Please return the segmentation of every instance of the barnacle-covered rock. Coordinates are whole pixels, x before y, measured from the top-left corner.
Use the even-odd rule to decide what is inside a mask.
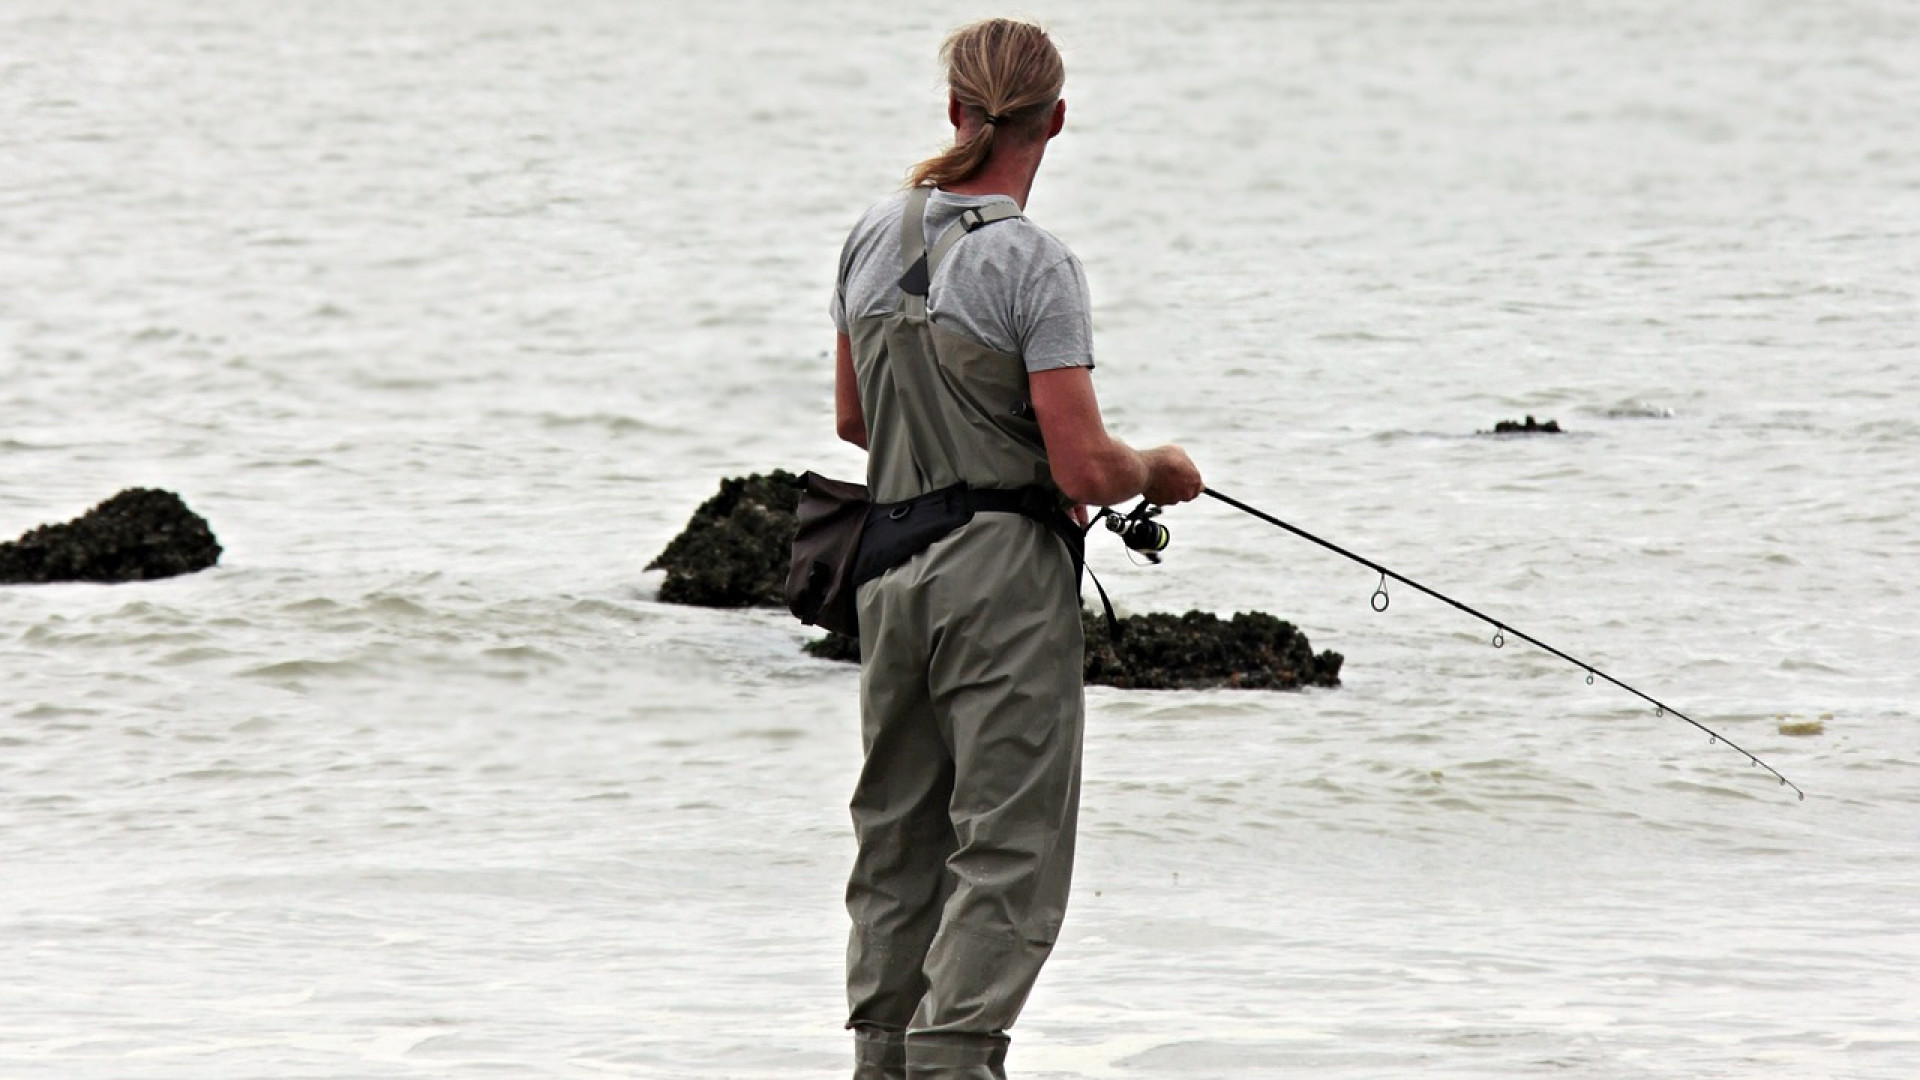
[[[1251,689],[1291,689],[1338,686],[1343,656],[1327,650],[1315,655],[1306,636],[1286,621],[1262,612],[1242,612],[1226,620],[1206,612],[1190,611],[1182,615],[1152,613],[1120,619],[1121,635],[1113,641],[1102,618],[1085,616],[1087,648],[1085,682],[1131,689],[1184,689],[1212,687]]]
[[[187,507],[177,494],[159,489],[134,488],[122,491],[70,522],[39,526],[10,543],[0,543],[0,584],[42,583],[71,581],[118,582],[149,580],[191,573],[216,565],[222,550],[207,522]]]
[[[646,567],[668,572],[658,597],[664,602],[713,607],[785,606],[783,593],[797,521],[795,515],[800,493],[796,476],[782,470],[722,480],[719,492],[699,506],[683,531]]]

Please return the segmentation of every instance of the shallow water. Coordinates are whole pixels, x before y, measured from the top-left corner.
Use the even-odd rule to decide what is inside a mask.
[[[839,1076],[848,1068],[838,985],[855,740],[853,671],[804,657],[791,619],[659,605],[647,564],[723,476],[782,467],[858,472],[831,434],[826,293],[843,230],[942,135],[934,48],[950,17],[868,3],[346,5],[319,12],[25,0],[0,21],[0,537],[73,515],[129,484],[179,490],[227,546],[218,570],[158,584],[13,588],[0,592],[0,1075],[12,1077]],[[1216,487],[1477,607],[1685,711],[1778,767],[1808,800],[1672,717],[1406,588],[1370,612],[1377,574],[1214,503],[1173,509],[1168,564],[1137,570],[1109,543],[1091,559],[1126,610],[1271,610],[1347,657],[1341,689],[1303,694],[1091,692],[1083,851],[1067,932],[1015,1035],[1014,1070],[1033,1077],[1911,1077],[1920,1067],[1920,936],[1910,927],[1920,806],[1917,646],[1920,168],[1912,5],[1403,3],[1275,4],[1042,4],[1069,54],[1069,132],[1053,146],[1029,210],[1082,254],[1096,295],[1102,405],[1126,438],[1187,443]],[[1476,436],[1522,414],[1560,420],[1561,439]]]

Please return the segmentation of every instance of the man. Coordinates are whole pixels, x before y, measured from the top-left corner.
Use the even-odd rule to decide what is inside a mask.
[[[1012,1026],[1058,934],[1069,890],[1077,813],[1083,712],[1079,545],[1086,504],[1109,505],[1141,496],[1161,505],[1197,498],[1203,482],[1191,459],[1175,445],[1139,452],[1106,433],[1091,381],[1091,316],[1084,274],[1069,249],[1021,215],[1049,142],[1065,125],[1064,64],[1043,29],[997,18],[956,30],[944,46],[954,147],[912,170],[908,189],[872,207],[853,230],[843,252],[835,298],[837,431],[869,452],[868,485],[875,504],[856,577],[862,658],[862,730],[865,764],[851,804],[859,848],[846,899],[853,923],[848,952],[849,1027],[856,1033],[856,1080],[996,1080],[1001,1077]]]

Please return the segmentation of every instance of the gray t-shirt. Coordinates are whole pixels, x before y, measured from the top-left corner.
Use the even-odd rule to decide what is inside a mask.
[[[1093,367],[1090,297],[1082,266],[1065,244],[1022,216],[984,226],[967,235],[946,254],[931,281],[928,303],[930,321],[1001,352],[1021,356],[1029,372],[1076,366]],[[847,333],[853,320],[890,313],[900,301],[900,222],[908,192],[902,191],[872,206],[855,226],[843,249],[831,312],[838,331]],[[1003,196],[962,196],[935,190],[929,199],[923,228],[929,249],[965,209],[1013,200]]]

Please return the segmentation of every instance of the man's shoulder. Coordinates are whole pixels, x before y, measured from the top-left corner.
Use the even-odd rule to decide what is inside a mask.
[[[1013,274],[1018,279],[1036,281],[1065,267],[1076,267],[1080,264],[1070,247],[1047,229],[1023,216],[1005,220],[977,229],[966,245],[961,245],[956,252],[965,252],[970,246],[973,251],[961,257],[967,262],[990,262]]]
[[[1010,235],[1017,237],[1021,245],[1043,260],[1050,263],[1074,259],[1074,255],[1070,247],[1053,233],[1023,215],[1006,223],[1013,227]]]
[[[909,193],[905,190],[897,190],[871,204],[863,213],[856,223],[852,233],[858,235],[872,232],[890,225],[897,225]]]
[[[976,252],[997,251],[1022,263],[1043,268],[1073,259],[1073,252],[1062,240],[1022,212],[1018,216],[1001,219],[975,229],[968,243]],[[936,230],[957,220],[964,209],[1003,204],[1019,208],[1012,198],[1000,195],[975,197],[953,196],[942,192],[939,196],[929,222]]]

